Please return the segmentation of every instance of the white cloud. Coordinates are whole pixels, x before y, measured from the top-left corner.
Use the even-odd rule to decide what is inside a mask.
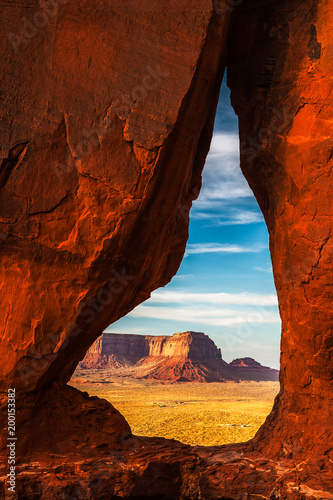
[[[272,266],[273,265],[269,264],[268,265],[264,267],[258,266],[259,267],[254,267],[254,270],[261,272],[268,273],[268,274],[272,274],[273,270],[272,272]]]
[[[211,223],[209,224],[215,226],[219,226],[260,223],[265,220],[260,212],[256,212],[234,208],[232,210],[228,209],[224,206],[222,206],[218,213],[194,210],[191,214],[191,219],[202,220],[207,220]],[[208,211],[210,206],[212,210],[217,210],[218,205],[215,201],[206,203],[204,208]]]
[[[166,320],[215,326],[229,326],[247,323],[275,323],[280,322],[280,317],[277,311],[277,297],[273,294],[259,294],[243,292],[238,294],[224,293],[194,293],[188,292],[163,290],[159,289],[153,293],[149,300],[135,308],[128,316],[135,318],[148,318],[162,320]]]
[[[221,254],[248,253],[258,253],[264,250],[266,248],[262,245],[258,245],[251,247],[246,247],[235,244],[234,245],[230,244],[208,243],[198,243],[196,244],[188,244],[186,250],[185,256],[192,254],[217,253]]]
[[[231,223],[236,224],[250,224],[254,223],[263,222],[263,216],[260,212],[244,211],[238,211],[231,219]],[[228,221],[220,220],[219,223],[221,225],[225,225],[229,222]]]
[[[209,158],[203,174],[203,179],[202,188],[198,199],[194,203],[194,207],[198,209],[206,208],[208,202],[217,204],[223,200],[231,200],[241,198],[252,198],[253,194],[242,175],[237,164],[236,163],[234,171],[228,172],[227,168],[227,163],[220,161],[209,162]]]
[[[212,140],[209,154],[213,157],[217,155],[220,156],[228,156],[232,155],[237,157],[239,154],[239,135],[235,133],[214,133]]]
[[[258,294],[245,292],[236,294],[226,293],[196,293],[186,292],[170,291],[159,289],[154,292],[149,300],[149,303],[163,303],[168,304],[172,303],[193,305],[198,303],[202,304],[227,305],[225,304],[233,305],[264,306],[276,306],[278,302],[276,294]]]
[[[259,210],[257,211],[239,207],[242,202],[253,199],[253,194],[247,182],[240,169],[239,148],[239,139],[237,134],[220,134],[213,135],[211,147],[203,173],[203,182],[201,191],[197,200],[193,203],[193,207],[191,213],[191,217],[195,219],[208,219],[211,225],[249,224],[262,222],[263,218]]]
[[[130,327],[124,328],[120,327],[118,328],[115,323],[110,325],[110,326],[106,328],[105,332],[109,333],[130,334],[147,334],[147,331],[152,330],[152,328],[146,327],[136,327],[134,328]]]
[[[205,309],[199,308],[189,308],[183,307],[179,308],[169,307],[159,307],[140,305],[128,315],[135,318],[151,318],[161,320],[169,320],[189,323],[193,322],[205,325],[218,326],[229,326],[246,323],[273,323],[280,322],[279,314],[270,310],[261,309],[250,311],[240,311],[230,309],[212,308]]]
[[[193,278],[196,277],[192,274],[178,274],[173,277],[173,280],[185,280],[191,278]]]
[[[214,134],[210,151],[207,157],[206,164],[203,173],[203,186],[198,200],[195,204],[199,207],[207,200],[221,200],[248,197],[252,197],[253,195],[240,169],[239,142],[238,135],[234,134]]]

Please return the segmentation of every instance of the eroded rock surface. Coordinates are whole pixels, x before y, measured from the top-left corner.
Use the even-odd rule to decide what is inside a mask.
[[[250,358],[238,359],[229,364],[222,359],[221,351],[209,337],[201,332],[188,331],[176,333],[171,336],[150,336],[127,334],[105,333],[89,349],[83,361],[79,363],[79,370],[74,373],[74,381],[79,382],[82,375],[86,376],[83,370],[87,370],[87,376],[91,369],[99,369],[106,370],[108,375],[148,379],[164,382],[219,382],[249,380],[278,380],[279,371],[264,366]]]
[[[214,16],[211,1],[186,1],[180,10],[177,1],[168,2],[106,1],[59,2],[56,15],[48,17],[49,21],[15,51],[11,44],[10,32],[22,36],[22,18],[33,21],[35,11],[42,12],[35,2],[26,0],[22,5],[1,3],[6,13],[6,23],[2,25],[1,59],[4,77],[1,82],[2,103],[1,144],[3,182],[0,192],[2,265],[1,314],[5,322],[0,348],[6,363],[1,366],[1,388],[12,385],[25,391],[44,388],[55,379],[66,383],[78,362],[105,327],[148,297],[151,291],[171,279],[181,262],[188,231],[188,211],[200,185],[200,171],[209,145],[217,99],[225,62],[224,49],[227,21]]]
[[[186,331],[188,332],[179,332],[172,335],[168,335],[162,336],[108,333],[105,333],[88,349],[85,361],[87,360],[89,355],[95,354],[108,356],[113,354],[120,358],[123,357],[129,361],[136,362],[145,357],[182,357],[202,360],[207,359],[222,359],[221,351],[208,336],[201,332]]]
[[[239,380],[255,380],[259,381],[278,380],[279,376],[279,371],[266,366],[261,365],[261,364],[252,358],[248,357],[243,358],[238,358],[233,360],[229,365],[234,371],[238,376]]]
[[[17,390],[19,411],[17,452],[23,468],[17,485],[21,497],[56,499],[63,493],[74,497],[82,482],[83,497],[110,498],[203,498],[332,499],[332,362],[332,106],[332,0],[213,2],[207,0],[81,1],[47,3],[46,23],[38,14],[43,8],[33,0],[14,2],[1,1],[1,171],[0,175],[1,287],[0,306],[2,325],[0,356],[2,455],[6,456],[6,390],[13,385]],[[140,454],[124,420],[107,403],[105,409],[111,434],[99,432],[99,455],[105,459],[113,453],[115,466],[94,477],[104,490],[94,489],[91,467],[81,459],[97,452],[84,447],[93,431],[86,415],[98,415],[100,403],[85,402],[65,385],[81,358],[106,327],[147,298],[152,290],[166,283],[178,269],[187,239],[189,207],[200,186],[200,174],[209,146],[219,88],[225,64],[229,14],[234,13],[228,44],[228,75],[233,104],[240,120],[242,168],[266,218],[283,326],[281,349],[281,391],[270,416],[254,440],[246,445],[209,450],[191,449],[166,441],[141,441]],[[70,451],[82,464],[50,472],[52,459],[61,468]],[[80,399],[83,412],[80,426],[72,418],[72,397]],[[47,451],[51,437],[63,444],[58,451]],[[41,424],[38,443],[33,428],[32,413]],[[74,449],[71,440],[66,448],[65,436],[78,435]],[[68,394],[66,411],[57,411]],[[36,457],[39,465],[23,465]],[[214,12],[222,3],[224,15]]]
[[[333,360],[332,303],[333,299],[332,276],[333,227],[332,182],[333,150],[332,93],[333,51],[331,31],[333,5],[331,1],[282,2],[278,6],[271,2],[269,9],[259,8],[261,1],[244,2],[238,11],[231,31],[228,74],[232,103],[239,118],[241,145],[241,167],[257,199],[265,218],[270,237],[270,248],[282,322],[280,383],[281,390],[271,415],[256,437],[254,447],[262,446],[270,456],[333,457]],[[248,24],[249,17],[254,19]]]
[[[1,12],[5,13],[1,28],[0,58],[3,71],[1,82],[1,152],[0,231],[2,284],[0,294],[0,308],[3,325],[0,344],[0,388],[2,392],[1,447],[6,452],[5,413],[7,387],[14,387],[20,401],[21,419],[18,428],[18,455],[24,456],[22,440],[29,436],[33,424],[29,417],[36,398],[52,412],[51,399],[45,394],[55,386],[68,393],[66,385],[78,363],[107,326],[147,298],[152,290],[167,283],[179,268],[188,235],[189,209],[200,188],[202,168],[210,143],[216,106],[226,58],[226,40],[229,12],[222,19],[215,14],[210,0],[186,0],[180,9],[178,1],[92,1],[55,2],[53,9],[34,0],[12,3],[1,0]],[[55,436],[73,427],[65,414],[52,422],[45,417],[43,432]],[[122,437],[127,424],[109,405],[109,424]],[[92,429],[87,421],[85,430],[79,425],[77,431],[84,440]],[[114,432],[111,438],[104,434],[105,445],[114,446]],[[31,452],[43,445],[31,437]],[[33,28],[41,16],[46,16],[46,25]],[[53,405],[61,404],[56,390]],[[50,451],[45,442],[45,454]]]

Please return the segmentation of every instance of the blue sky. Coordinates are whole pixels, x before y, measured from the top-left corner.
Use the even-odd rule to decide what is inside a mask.
[[[268,247],[268,235],[265,223],[254,196],[240,170],[239,163],[238,121],[231,106],[229,89],[223,81],[212,143],[203,174],[203,185],[199,198],[194,202],[190,217],[190,235],[185,256],[177,274],[167,286],[154,292],[149,300],[140,305],[125,317],[110,326],[107,331],[126,333],[166,335],[189,330],[202,331],[209,335],[222,351],[222,358],[229,362],[236,357],[250,356],[266,365],[279,369],[280,321]]]

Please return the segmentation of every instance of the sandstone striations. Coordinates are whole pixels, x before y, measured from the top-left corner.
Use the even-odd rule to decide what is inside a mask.
[[[299,3],[295,2],[288,3],[288,12],[283,9],[287,4],[270,2],[269,14],[263,6],[257,10],[252,23],[247,22],[261,2],[244,2],[235,16],[229,46],[228,83],[231,89],[231,101],[239,118],[241,149],[241,167],[257,199],[265,218],[270,237],[270,248],[282,322],[281,351],[281,389],[272,413],[256,437],[254,447],[264,449],[271,455],[327,457],[333,453],[333,416],[332,391],[333,377],[332,311],[333,291],[332,285],[333,215],[332,196],[333,192],[332,171],[333,162],[332,79],[333,66],[332,51],[332,1],[307,1]]]
[[[1,252],[0,316],[2,321],[0,385],[1,471],[0,495],[4,498],[7,458],[7,388],[17,388],[17,498],[56,499],[64,497],[95,498],[234,499],[332,499],[333,453],[332,235],[333,231],[332,142],[332,58],[333,0],[249,0],[245,1],[177,0],[94,0],[46,2],[0,0],[2,19],[0,26],[1,96],[0,242]],[[255,438],[247,444],[210,449],[192,448],[168,441],[133,438],[124,419],[109,404],[73,391],[67,384],[76,366],[106,327],[148,298],[151,291],[167,283],[179,268],[188,235],[188,215],[192,201],[199,193],[202,169],[209,147],[221,80],[226,64],[233,105],[239,117],[242,169],[259,203],[267,223],[274,274],[282,320],[280,391],[272,412]]]
[[[170,336],[149,336],[106,333],[92,345],[83,361],[79,363],[79,367],[85,369],[107,369],[109,373],[119,376],[147,379],[165,382],[218,382],[248,380],[278,380],[279,371],[261,365],[250,358],[235,360],[229,365],[222,358],[221,351],[205,333],[188,331]]]
[[[188,332],[176,333],[171,336],[157,336],[125,334],[109,333],[105,333],[88,349],[85,361],[87,360],[89,355],[99,354],[107,356],[112,354],[118,357],[125,357],[131,362],[136,362],[145,357],[181,357],[195,359],[222,359],[221,351],[209,337],[201,332],[186,331]]]

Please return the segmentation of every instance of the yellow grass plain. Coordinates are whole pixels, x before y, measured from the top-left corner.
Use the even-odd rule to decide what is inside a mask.
[[[186,444],[211,446],[245,441],[253,437],[271,410],[274,399],[279,389],[279,382],[205,383],[161,384],[119,379],[112,383],[71,383],[74,387],[107,400],[124,415],[131,427],[133,434],[141,436],[156,436],[174,439],[178,440]]]

